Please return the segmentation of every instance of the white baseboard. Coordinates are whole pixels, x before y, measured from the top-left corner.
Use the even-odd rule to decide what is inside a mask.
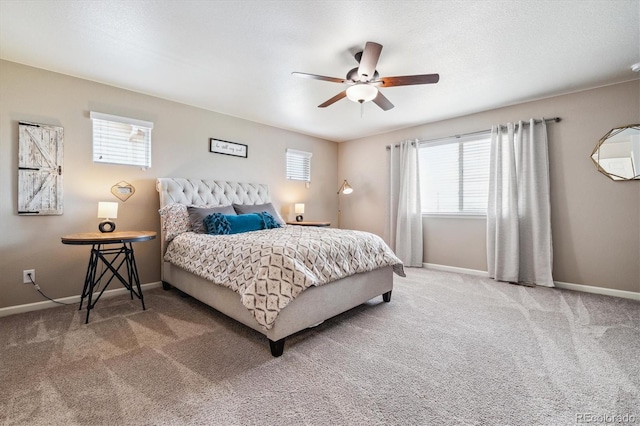
[[[60,306],[60,304],[48,300],[44,301],[27,304],[0,308],[0,317],[38,310],[51,308]],[[123,294],[127,294],[129,292],[126,288],[123,287],[105,291],[101,297],[104,298],[108,298]],[[58,302],[70,304],[80,303],[81,295],[67,297],[56,299]],[[141,285],[142,290],[150,289],[158,287],[163,284],[159,281],[157,282],[149,283]]]
[[[556,288],[604,295],[629,299],[640,301],[640,292],[635,292],[592,286],[562,282],[558,281],[554,281],[555,286]],[[430,269],[448,272],[459,273],[484,277],[490,277],[487,271],[476,270],[428,263],[423,263],[423,267]]]
[[[636,300],[636,301],[640,301],[640,293],[628,291],[613,289],[577,284],[554,281],[554,283],[557,288],[591,293]]]
[[[460,273],[477,276],[485,277],[489,277],[488,272],[479,270],[448,266],[444,265],[435,264],[429,263],[423,263],[423,267],[425,268],[447,272]]]

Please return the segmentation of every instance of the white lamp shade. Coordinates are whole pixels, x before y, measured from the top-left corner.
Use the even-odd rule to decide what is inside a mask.
[[[343,194],[348,195],[346,194],[351,194],[353,191],[353,189],[345,179],[343,183],[340,187],[338,191],[338,194],[342,193]]]
[[[98,207],[98,218],[113,219],[117,218],[118,204],[117,202],[99,202]]]
[[[296,214],[304,214],[305,210],[305,206],[304,203],[296,203],[294,206],[294,210]]]
[[[378,89],[374,86],[368,84],[360,83],[351,86],[346,90],[346,94],[348,98],[352,101],[361,103],[371,101],[376,97],[378,93]]]

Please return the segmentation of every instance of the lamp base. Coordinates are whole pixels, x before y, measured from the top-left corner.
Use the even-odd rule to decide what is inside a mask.
[[[302,222],[303,220],[303,216],[301,215],[297,215],[296,218],[295,218],[297,222]]]
[[[107,220],[100,222],[99,227],[100,232],[105,233],[109,233],[114,231],[116,227],[115,223],[112,221]]]

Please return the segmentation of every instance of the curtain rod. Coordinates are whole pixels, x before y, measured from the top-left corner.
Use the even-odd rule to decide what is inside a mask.
[[[454,138],[460,138],[465,136],[469,136],[486,133],[491,131],[491,129],[487,129],[489,130],[485,130],[467,133],[462,134],[458,134],[451,136],[432,139],[426,140],[422,140],[418,141],[419,144],[439,141]],[[561,117],[555,117],[551,118],[547,118],[543,120],[546,122],[556,122],[556,123],[561,121]],[[534,121],[536,125],[542,122],[542,120],[535,119]],[[388,151],[391,147],[391,145],[387,145],[386,148]],[[529,122],[523,122],[524,125],[529,125]],[[399,147],[399,143],[393,146],[395,147]],[[504,127],[503,124],[499,126]]]

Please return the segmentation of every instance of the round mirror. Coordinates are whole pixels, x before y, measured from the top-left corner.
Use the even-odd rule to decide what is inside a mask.
[[[591,158],[597,169],[599,171],[613,180],[629,180],[640,179],[640,123],[612,129],[600,139],[592,153]]]

